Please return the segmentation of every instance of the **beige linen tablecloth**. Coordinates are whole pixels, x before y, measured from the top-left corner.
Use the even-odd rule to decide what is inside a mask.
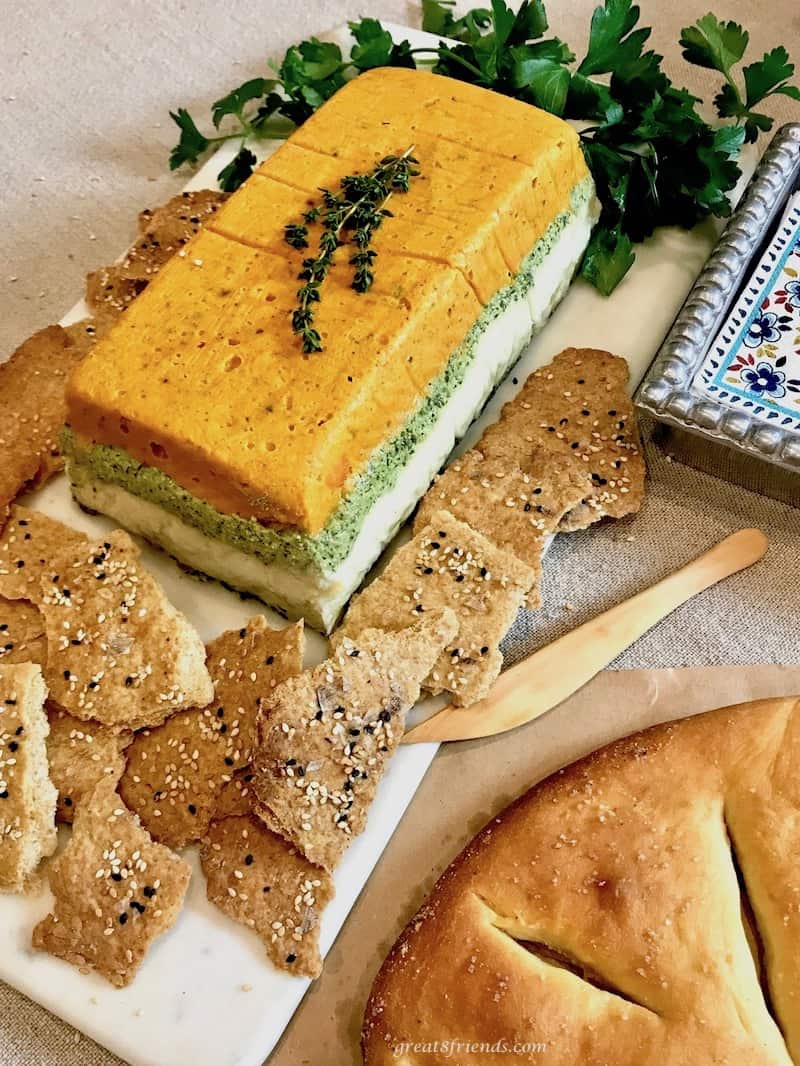
[[[114,259],[131,239],[136,211],[176,193],[186,178],[167,171],[165,157],[175,138],[167,110],[180,104],[204,116],[210,102],[230,87],[262,71],[264,59],[296,40],[363,14],[418,24],[418,11],[400,0],[307,0],[303,2],[186,0],[2,0],[0,44],[0,201],[3,207],[0,229],[0,353],[5,354],[34,330],[60,317],[80,295],[86,270]],[[770,663],[800,664],[800,512],[672,464],[650,447],[650,494],[643,513],[636,520],[558,540],[548,558],[544,610],[522,619],[506,646],[512,660],[674,568],[734,528],[759,524],[773,542],[765,562],[676,613],[619,660],[618,668]],[[344,1066],[355,1061],[358,1015],[373,972],[363,974],[351,1000],[341,1001],[342,983],[350,980],[352,960],[372,970],[421,897],[422,888],[450,860],[469,833],[527,783],[526,775],[542,773],[606,738],[650,722],[651,708],[634,705],[593,731],[591,716],[581,704],[587,731],[584,745],[561,741],[558,715],[536,736],[548,745],[548,764],[520,761],[518,737],[500,738],[482,747],[453,748],[439,756],[332,954],[325,976],[304,1004],[271,1061],[279,1066]],[[0,985],[0,1066],[112,1066],[114,1058],[12,990]],[[740,19],[751,31],[753,54],[781,42],[800,58],[800,9],[794,0],[719,0],[713,6],[720,17]],[[646,22],[654,25],[653,46],[666,55],[670,71],[691,90],[708,97],[715,80],[681,62],[676,45],[679,29],[707,11],[708,0],[640,0]],[[549,0],[553,30],[579,49],[586,37],[592,0]],[[767,691],[780,691],[777,673],[718,673],[721,700],[768,676]],[[473,782],[474,792],[463,810],[443,802],[453,776]],[[417,843],[428,835],[435,819],[434,848],[421,863]],[[797,105],[782,99],[774,112],[782,121],[798,116]],[[375,916],[389,898],[398,902],[376,935]],[[380,947],[360,941],[365,929],[381,938]],[[339,1044],[324,1051],[309,1033]]]

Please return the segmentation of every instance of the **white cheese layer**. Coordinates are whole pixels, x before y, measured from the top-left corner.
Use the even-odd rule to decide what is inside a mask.
[[[267,564],[205,533],[174,515],[116,485],[97,479],[86,465],[69,463],[75,498],[86,507],[108,514],[127,528],[156,543],[185,564],[240,590],[250,592],[293,618],[304,617],[308,624],[329,633],[345,604],[420,499],[458,441],[536,331],[540,329],[567,290],[597,218],[598,206],[595,197],[587,197],[569,218],[536,269],[535,280],[524,295],[514,296],[483,330],[464,378],[442,409],[435,426],[399,472],[394,484],[370,508],[348,555],[334,571],[295,570],[283,562]]]

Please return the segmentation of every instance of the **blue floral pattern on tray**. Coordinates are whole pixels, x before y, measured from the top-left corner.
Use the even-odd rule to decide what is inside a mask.
[[[747,410],[749,414],[800,432],[800,194],[796,194],[790,201],[773,238],[747,282],[722,329],[712,344],[694,381],[695,386],[727,405]]]

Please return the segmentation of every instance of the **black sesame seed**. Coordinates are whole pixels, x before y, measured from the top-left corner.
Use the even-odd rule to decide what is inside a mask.
[[[391,718],[390,712],[386,710],[382,710],[378,716],[381,721],[385,722],[389,722]]]
[[[526,502],[523,508],[524,512],[529,512],[533,509],[530,503]]]
[[[17,741],[11,741],[8,746],[10,752],[15,752],[19,749],[19,745]]]
[[[113,872],[111,875],[112,880],[116,882],[118,882],[122,881],[122,877],[121,873],[117,872]]]
[[[274,662],[274,655],[270,655],[266,658],[265,662],[268,666],[273,664]]]
[[[234,761],[231,757],[227,756],[224,759],[224,761],[225,765],[231,767],[234,765]]]
[[[286,963],[290,964],[295,962],[297,956],[293,953],[289,953],[286,957]]]
[[[6,799],[9,797],[9,793],[7,789],[0,793],[0,799]]]
[[[252,854],[247,854],[244,859],[245,865],[252,865],[254,861],[254,858]]]
[[[272,890],[270,885],[267,885],[263,886],[262,891],[264,893],[268,893]]]
[[[360,654],[360,650],[358,649],[353,649],[349,652],[350,657],[358,657]]]
[[[128,918],[128,914],[124,912],[120,914],[118,920],[121,925],[123,925],[127,922]]]
[[[188,809],[190,814],[195,815],[197,812],[197,808],[195,804],[190,803],[189,805],[188,803]]]
[[[15,736],[20,736],[24,731],[24,727],[25,726],[19,725],[15,731]],[[6,701],[9,702],[16,702],[14,701]]]
[[[71,675],[70,671],[68,670],[64,670],[63,673],[63,677],[65,680],[69,680]]]
[[[16,563],[16,567],[19,569],[23,568],[25,564],[23,560],[17,560]]]
[[[63,801],[65,806],[70,807],[73,805],[73,801],[71,797],[67,796],[65,796]]]
[[[220,718],[224,717],[224,708],[220,707],[217,710],[216,714],[218,718]]]
[[[484,655],[488,653],[489,647],[487,646],[482,646],[480,650],[480,654]]]
[[[455,579],[457,583],[459,583],[463,582],[465,578],[463,574],[458,574]]]
[[[247,631],[246,627],[244,627],[239,630],[239,637],[243,639],[246,635]]]
[[[144,887],[143,892],[146,898],[152,898],[156,893],[156,889],[149,885]]]
[[[439,542],[437,541],[431,541],[430,544],[430,548],[433,550],[438,550],[441,546]]]

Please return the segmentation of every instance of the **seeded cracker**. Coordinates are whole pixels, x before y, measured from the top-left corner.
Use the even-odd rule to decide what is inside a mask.
[[[0,528],[4,521],[10,504],[25,487],[45,481],[64,466],[58,443],[58,434],[65,420],[66,410],[64,395],[66,376],[80,361],[84,354],[60,326],[49,326],[30,337],[0,367],[0,450],[2,454],[0,465]]]
[[[254,772],[250,766],[235,773],[231,780],[224,783],[217,796],[213,814],[214,820],[225,818],[250,814],[253,810],[254,794],[252,783],[254,779]]]
[[[643,500],[645,468],[632,404],[627,392],[628,368],[626,361],[605,351],[589,349],[566,349],[549,364],[530,375],[517,397],[503,408],[499,422],[487,429],[477,447],[488,457],[526,456],[528,446],[538,443],[550,448],[565,461],[580,464],[587,470],[592,482],[592,489],[583,502],[569,511],[558,525],[561,531],[572,531],[586,527],[604,517],[620,518],[639,509]]]
[[[255,817],[243,816],[214,820],[201,849],[201,865],[207,880],[207,898],[237,922],[253,930],[263,940],[269,959],[279,968],[298,976],[317,977],[323,969],[318,947],[320,914],[334,894],[333,880],[325,870],[312,864],[285,840],[271,831]]]
[[[378,625],[396,631],[430,610],[448,606],[455,612],[459,632],[440,655],[423,683],[430,692],[450,692],[456,705],[467,706],[484,697],[503,666],[498,645],[513,622],[533,582],[535,572],[515,556],[497,546],[444,510],[433,513],[429,524],[417,532],[413,539],[396,552],[381,575],[353,599],[343,623],[332,639],[337,644],[343,636],[355,637],[366,628]]]
[[[395,634],[374,629],[363,632],[356,643],[344,638],[327,661],[279,685],[263,705],[259,718],[260,744],[254,762],[255,811],[265,824],[293,844],[311,862],[331,870],[354,837],[364,829],[369,807],[386,764],[403,735],[405,715],[418,698],[420,681],[429,673],[442,647],[456,635],[456,622],[452,610],[431,611],[428,617]]]
[[[540,584],[542,568],[542,556],[548,537],[552,535],[565,513],[578,504],[592,488],[588,472],[572,463],[564,463],[561,458],[546,448],[532,445],[527,455],[518,458],[485,458],[477,448],[455,460],[434,483],[421,502],[414,527],[417,532],[430,522],[435,511],[446,509],[455,517],[486,537],[490,542],[510,552],[533,570],[535,581],[526,598],[526,607],[535,608],[541,605]]]
[[[10,600],[0,596],[0,665],[26,662],[43,665],[46,657],[46,643],[43,620],[38,608],[27,600]]]
[[[48,775],[48,765],[45,742],[49,729],[43,707],[46,691],[40,668],[31,664],[0,666],[0,889],[22,891],[43,858],[51,854],[56,848],[55,812],[56,793]]]
[[[125,768],[125,750],[134,738],[131,731],[116,732],[96,722],[87,722],[73,717],[51,705],[47,705],[50,730],[46,745],[51,779],[58,792],[56,821],[71,824],[77,808],[86,797],[90,796],[99,781],[107,776],[116,782]]]
[[[119,316],[146,287],[163,266],[202,226],[216,211],[227,197],[225,193],[204,190],[179,194],[154,211],[146,210],[139,214],[140,235],[121,260],[110,266],[101,268],[87,275],[86,299],[89,305],[102,321],[107,322]]]
[[[189,706],[206,705],[213,697],[213,688],[205,663],[205,648],[194,630],[171,604],[150,574],[140,565],[138,548],[126,533],[117,530],[101,542],[70,548],[55,557],[41,579],[42,607],[48,644],[47,680],[52,701],[80,719],[94,719],[114,729],[134,729],[160,724],[166,717]]]
[[[168,719],[163,725],[139,733],[128,751],[128,767],[120,782],[120,795],[156,840],[176,848],[200,839],[207,830],[223,787],[237,771],[250,764],[256,740],[257,713],[262,698],[268,697],[280,681],[301,672],[303,653],[303,627],[301,623],[276,631],[269,628],[262,614],[252,618],[244,628],[224,633],[207,647],[207,664],[214,686],[214,697],[209,706],[182,711]]]
[[[191,874],[190,865],[168,849],[153,842],[136,817],[126,810],[115,790],[115,781],[110,776],[100,781],[89,798],[77,811],[71,839],[65,850],[49,865],[48,876],[54,899],[53,911],[33,929],[32,946],[47,951],[84,971],[93,970],[119,988],[131,983],[152,941],[174,923],[181,908]]]
[[[50,569],[52,558],[66,549],[78,549],[89,544],[89,539],[83,534],[39,512],[20,506],[14,506],[11,510],[9,519],[0,536],[0,594],[11,599],[28,599],[37,603],[41,598],[41,576]]]

